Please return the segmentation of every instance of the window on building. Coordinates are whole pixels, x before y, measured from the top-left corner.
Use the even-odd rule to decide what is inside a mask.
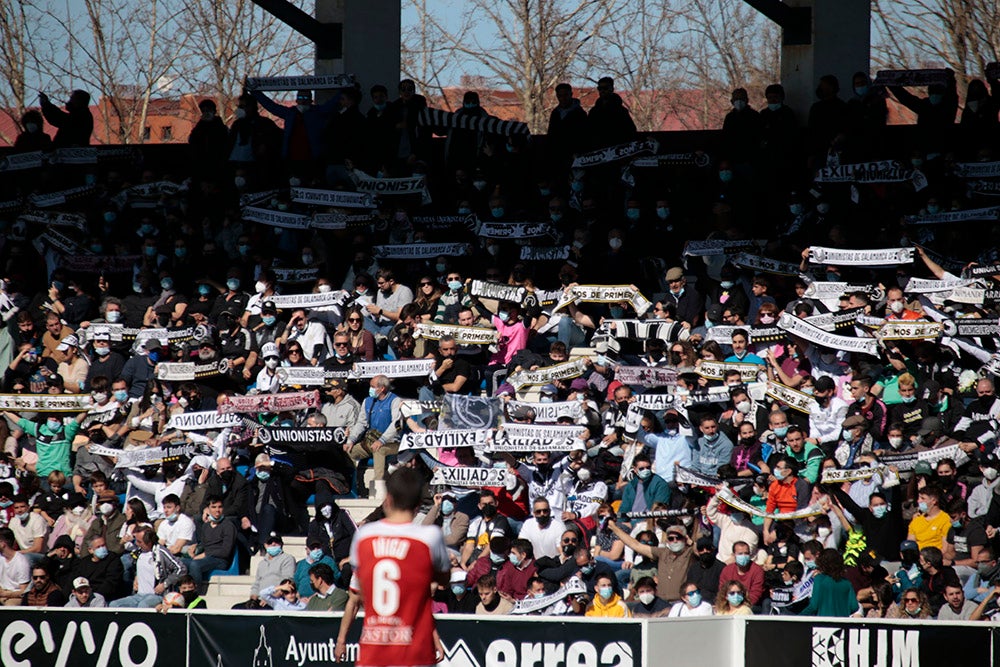
[[[151,132],[151,128],[147,126],[147,127],[144,128],[142,135],[142,140],[144,141],[148,141],[150,140]]]
[[[160,132],[160,139],[165,142],[173,140],[173,129],[171,125],[166,125],[161,127]]]

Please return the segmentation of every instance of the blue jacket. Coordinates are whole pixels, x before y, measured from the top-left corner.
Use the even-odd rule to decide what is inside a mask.
[[[287,156],[295,122],[300,118],[304,119],[311,154],[313,159],[317,159],[322,155],[323,147],[323,135],[330,115],[339,105],[340,95],[335,95],[328,101],[321,105],[313,105],[304,114],[300,114],[296,106],[288,106],[277,103],[260,91],[254,90],[252,94],[262,107],[275,116],[283,119],[283,134],[282,157]]]
[[[667,482],[659,475],[653,474],[648,481],[643,482],[643,494],[646,501],[646,508],[650,510],[655,502],[670,503],[671,491]],[[634,477],[623,490],[619,513],[623,514],[632,510],[636,497],[638,486],[641,481],[638,477]]]

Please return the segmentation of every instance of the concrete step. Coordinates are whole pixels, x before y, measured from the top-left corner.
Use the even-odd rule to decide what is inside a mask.
[[[212,578],[208,584],[207,589],[207,594],[222,596],[243,594],[245,590],[249,596],[249,589],[253,582],[254,578],[249,575],[227,576],[220,575]]]

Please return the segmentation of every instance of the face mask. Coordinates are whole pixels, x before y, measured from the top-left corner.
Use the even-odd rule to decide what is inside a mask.
[[[699,606],[702,602],[702,597],[701,593],[697,591],[693,591],[686,596],[688,601],[689,606],[693,608]]]
[[[891,447],[897,449],[902,446],[903,442],[903,438],[900,436],[891,436],[887,439]]]
[[[863,86],[858,86],[854,87],[854,91],[857,96],[862,97],[868,94],[869,90],[868,84]]]
[[[744,596],[738,592],[734,592],[727,595],[727,600],[730,605],[736,607],[740,606],[744,600]]]
[[[817,211],[821,214],[825,214],[829,213],[830,209],[830,205],[824,202],[817,204]]]
[[[769,110],[773,112],[775,112],[781,109],[782,105],[782,103],[770,103],[767,105]]]
[[[377,398],[378,393],[376,389],[372,387],[370,387],[368,392],[368,396],[373,399]]]
[[[996,479],[1000,473],[996,468],[983,468],[982,471],[983,475],[988,481],[992,481]]]
[[[900,399],[902,403],[907,404],[912,403],[916,400],[916,396],[914,395],[910,395],[912,396],[901,396]]]
[[[817,534],[820,539],[824,539],[828,537],[831,532],[831,528],[821,527],[817,529]]]
[[[740,112],[744,110],[747,106],[747,102],[743,100],[735,100],[731,102],[735,111]]]
[[[265,365],[268,369],[273,370],[279,365],[279,360],[275,358],[270,358],[265,361]]]
[[[147,257],[152,257],[157,254],[157,250],[155,246],[144,246],[143,248],[144,252]]]
[[[110,348],[106,347],[94,347],[94,353],[101,357],[106,356],[110,353]]]
[[[324,554],[322,549],[314,549],[309,552],[309,556],[312,561],[318,561],[322,559]]]
[[[889,307],[892,313],[899,315],[904,309],[904,303],[901,301],[894,301],[890,303]]]
[[[612,238],[608,241],[610,249],[616,250],[620,249],[623,244],[622,239],[616,237]]]
[[[111,515],[114,511],[114,506],[110,503],[103,503],[99,506],[99,510],[103,516],[107,516]]]
[[[497,315],[500,320],[504,322],[508,321],[510,316],[509,312],[501,310],[502,311],[498,311]]]
[[[114,398],[119,402],[125,402],[128,398],[127,391],[121,390],[116,390],[113,394]]]
[[[645,481],[649,480],[652,476],[653,472],[651,468],[647,468],[636,471],[640,480]]]
[[[849,428],[843,428],[842,431],[842,439],[848,442],[853,442],[854,438],[853,434],[853,430]]]
[[[162,289],[168,291],[173,289],[174,283],[172,279],[168,278],[163,278],[160,283]]]
[[[670,208],[666,207],[657,207],[656,210],[657,217],[662,220],[666,220],[670,215]]]
[[[589,469],[585,468],[580,468],[576,474],[578,479],[582,482],[588,482],[591,478],[591,473]]]
[[[781,481],[787,477],[788,471],[784,470],[780,470],[774,469],[772,473],[776,480]]]
[[[717,431],[717,433],[710,435],[705,435],[704,437],[707,443],[712,443],[719,439],[719,434]]]
[[[180,515],[179,512],[175,512],[175,513],[171,515],[166,517],[167,521],[170,523],[174,523],[178,520]]]
[[[799,204],[793,204],[788,207],[792,215],[800,215],[803,213],[804,209],[803,205]]]
[[[441,506],[441,510],[444,515],[450,515],[454,512],[455,508],[454,503],[450,500],[443,500]]]
[[[576,548],[576,546],[571,544],[563,545],[561,550],[564,556],[571,556]]]
[[[267,554],[272,557],[276,557],[278,555],[282,553],[282,547],[277,545],[272,546],[267,546],[266,549]]]
[[[101,546],[94,549],[93,554],[98,560],[102,560],[106,558],[109,554],[109,549],[105,546]]]
[[[735,560],[736,564],[740,567],[745,567],[749,565],[750,561],[750,554],[739,554],[735,556]]]
[[[493,217],[498,219],[503,217],[505,213],[505,209],[502,207],[491,207],[491,213]]]
[[[451,585],[451,590],[455,596],[462,596],[466,591],[466,587],[462,584],[458,583]]]
[[[235,291],[239,288],[240,284],[239,279],[228,279],[226,283],[227,287],[230,291]]]
[[[674,541],[670,542],[667,542],[667,547],[671,552],[676,553],[683,551],[686,545],[683,541]]]
[[[492,504],[487,505],[482,507],[481,512],[483,517],[487,519],[491,519],[496,516],[498,510],[496,505]]]
[[[50,431],[57,432],[62,429],[62,422],[58,420],[54,419],[47,420],[47,425]]]
[[[598,592],[602,599],[606,600],[610,599],[613,593],[613,588],[605,586],[598,589]]]
[[[930,104],[936,106],[940,105],[943,101],[943,94],[930,94],[928,97]]]
[[[236,188],[244,188],[247,183],[245,177],[241,176],[236,176],[234,179],[234,184]]]
[[[745,400],[739,402],[734,405],[735,409],[742,414],[747,414],[750,412],[752,405],[750,401]]]
[[[506,561],[506,557],[501,554],[491,553],[490,558],[491,562],[498,565],[503,563]]]
[[[733,181],[733,172],[730,170],[721,170],[719,173],[719,178],[721,182],[726,183]]]
[[[880,519],[884,517],[888,509],[887,505],[879,505],[872,508],[872,514],[876,519]]]
[[[589,575],[593,573],[595,569],[595,565],[589,564],[580,568],[581,573],[585,575]]]
[[[584,187],[583,181],[575,180],[570,183],[571,191],[575,192],[579,192],[583,191]]]
[[[320,512],[324,518],[329,519],[332,517],[333,509],[331,506],[328,505],[321,507]]]
[[[784,438],[787,434],[788,428],[786,425],[781,427],[777,427],[773,429],[775,436],[779,438]]]
[[[977,566],[977,571],[980,575],[984,575],[993,569],[993,566],[991,566],[987,563],[978,563]]]
[[[270,477],[270,472],[265,470],[260,470],[256,473],[256,477],[261,481],[268,481]]]
[[[517,567],[523,562],[522,558],[513,553],[510,554],[509,559],[510,563],[516,567]]]
[[[919,502],[918,505],[918,510],[922,513],[927,513],[928,509],[928,506],[926,502]]]
[[[638,596],[639,601],[644,605],[649,606],[654,602],[655,596],[653,593],[646,592],[644,593],[640,593]]]

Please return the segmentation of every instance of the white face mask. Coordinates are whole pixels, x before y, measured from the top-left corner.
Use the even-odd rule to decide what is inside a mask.
[[[996,479],[1000,473],[996,468],[983,468],[982,471],[983,475],[988,481],[992,481]]]
[[[270,358],[265,361],[265,366],[269,369],[273,370],[278,366],[279,360],[275,358]]]
[[[817,528],[817,534],[819,538],[824,539],[829,536],[831,532],[831,528],[822,527]]]
[[[904,310],[904,303],[901,301],[894,301],[890,303],[890,308],[891,312],[898,315]]]
[[[646,592],[638,594],[638,598],[643,604],[648,605],[652,604],[655,597],[653,593]]]
[[[323,506],[320,511],[322,516],[327,519],[332,517],[332,506]]]
[[[735,404],[735,409],[739,412],[743,414],[748,414],[752,406],[751,405],[750,401],[743,400]]]
[[[321,293],[328,293],[332,291],[332,286],[328,284],[322,284],[318,286],[318,292]]]
[[[255,289],[256,293],[263,293],[266,289],[266,284],[262,281],[257,281],[255,284]]]

